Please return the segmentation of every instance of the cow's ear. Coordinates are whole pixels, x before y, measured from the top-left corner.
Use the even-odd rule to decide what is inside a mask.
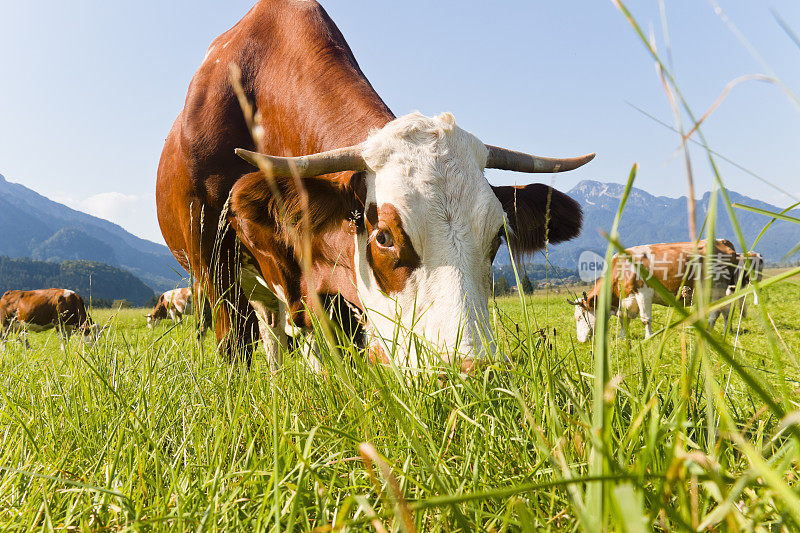
[[[510,234],[509,246],[517,254],[532,253],[542,248],[546,241],[557,243],[569,240],[579,235],[582,224],[582,209],[576,201],[565,194],[544,184],[537,184],[522,186],[493,186],[494,193],[500,201],[508,219]]]
[[[231,193],[229,219],[245,220],[252,224],[268,227],[289,241],[293,232],[301,228],[305,221],[309,222],[311,234],[315,234],[349,219],[361,218],[366,192],[364,172],[346,173],[307,178],[302,178],[302,189],[297,188],[297,182],[292,178],[275,178],[271,183],[260,171],[242,176],[235,184]]]

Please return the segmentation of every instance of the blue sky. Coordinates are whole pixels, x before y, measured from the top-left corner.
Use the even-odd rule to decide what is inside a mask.
[[[329,0],[322,3],[342,31],[370,81],[396,114],[453,112],[459,124],[486,142],[544,155],[567,156],[597,151],[597,160],[577,171],[546,178],[564,191],[582,179],[622,182],[634,161],[640,164],[637,186],[657,195],[680,196],[686,192],[683,158],[676,157],[677,135],[631,108],[629,102],[672,125],[672,114],[650,57],[612,1],[379,1]],[[164,137],[183,104],[188,83],[213,38],[231,26],[251,7],[252,1],[26,2],[0,0],[0,173],[54,199],[113,220],[139,235],[162,243],[155,216],[154,180]],[[800,111],[779,87],[768,83],[748,82],[735,88],[703,127],[711,147],[800,199]],[[715,12],[711,2],[675,0],[665,2],[676,79],[698,116],[712,104],[728,82],[742,75],[768,72]],[[772,9],[800,34],[800,1],[747,2],[719,0],[720,7],[787,86],[800,94],[800,51],[774,21]],[[789,205],[790,198],[722,161],[722,177],[731,189],[775,204]],[[648,33],[651,27],[661,51],[665,44],[657,1],[639,0],[629,6]],[[692,151],[698,192],[711,189],[711,174],[702,152]],[[525,183],[531,176],[493,171],[486,174],[493,183]]]

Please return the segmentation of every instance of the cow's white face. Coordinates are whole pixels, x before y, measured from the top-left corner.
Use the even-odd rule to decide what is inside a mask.
[[[147,328],[152,330],[160,321],[161,319],[155,317],[151,315],[144,315],[146,316]]]
[[[577,341],[583,343],[587,342],[592,338],[596,318],[594,309],[590,309],[583,305],[579,304],[574,306],[574,315],[576,323]]]
[[[481,358],[488,348],[493,351],[493,340],[488,321],[491,264],[500,242],[505,216],[502,206],[483,173],[488,151],[482,142],[456,125],[452,115],[446,114],[431,118],[415,113],[396,119],[371,135],[365,144],[364,158],[371,171],[367,173],[367,193],[365,205],[365,230],[357,234],[356,270],[359,295],[368,315],[370,340],[391,350],[393,339],[398,339],[398,363],[416,367],[421,363],[413,342],[409,343],[409,331],[430,343],[448,361],[456,352],[461,359]]]
[[[85,345],[91,346],[99,339],[100,331],[100,327],[97,323],[93,323],[84,327],[82,334],[82,340]]]

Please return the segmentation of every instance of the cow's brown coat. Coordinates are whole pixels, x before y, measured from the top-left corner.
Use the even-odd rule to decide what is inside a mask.
[[[75,292],[57,288],[24,291],[16,290],[6,291],[0,299],[0,328],[5,335],[15,321],[24,327],[31,327],[45,329],[54,327],[67,333],[73,330],[79,330],[85,335],[89,335],[92,322],[86,311],[83,299]]]
[[[231,356],[238,347],[249,357],[249,349],[258,334],[257,321],[238,281],[237,241],[267,281],[285,293],[290,318],[297,324],[310,325],[308,294],[312,289],[325,294],[340,294],[353,306],[360,307],[355,282],[353,231],[362,231],[366,190],[363,173],[346,172],[302,180],[307,197],[300,193],[291,179],[274,182],[283,202],[278,201],[264,175],[253,170],[233,152],[238,147],[281,156],[303,155],[361,143],[374,128],[380,128],[395,117],[362,73],[346,41],[322,7],[314,1],[260,0],[235,26],[217,38],[191,82],[184,107],[166,139],[158,169],[157,188],[158,220],[166,242],[181,265],[203,281],[216,316],[216,331],[220,348]],[[576,236],[580,226],[580,207],[567,196],[537,184],[522,188],[493,187],[507,212],[517,238],[510,243],[519,251],[533,251],[541,247],[548,232],[551,243]],[[395,261],[370,251],[376,276],[387,293],[402,287],[419,259],[408,243]],[[240,66],[242,91],[259,112],[261,136],[254,143],[229,80],[229,64]],[[218,232],[219,218],[227,212],[233,230]],[[544,204],[550,207],[554,223],[545,231]],[[310,258],[303,253],[302,235],[310,235]],[[307,276],[302,271],[303,258],[313,266]],[[230,304],[217,305],[223,293]]]

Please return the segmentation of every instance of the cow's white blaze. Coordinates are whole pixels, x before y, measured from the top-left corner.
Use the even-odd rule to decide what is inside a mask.
[[[401,290],[387,296],[382,292],[367,261],[368,234],[357,234],[357,255],[355,261],[359,294],[368,316],[370,341],[383,343],[388,352],[398,332],[400,342],[399,355],[408,359],[397,363],[418,366],[420,361],[408,334],[412,332],[437,348],[445,360],[451,360],[456,352],[459,357],[482,357],[487,345],[492,349],[493,339],[488,325],[492,242],[504,224],[504,211],[483,173],[488,152],[481,141],[456,125],[453,116],[449,112],[433,118],[414,113],[394,120],[371,135],[365,143],[364,158],[368,166],[366,206],[391,204],[398,211],[404,230],[420,260],[419,266],[412,271]]]
[[[85,345],[92,346],[99,338],[101,330],[99,324],[93,323],[86,327],[82,335],[82,340]]]
[[[576,305],[574,308],[574,317],[576,322],[577,340],[582,343],[587,342],[592,337],[594,329],[596,317],[593,309],[588,309],[580,305]]]

